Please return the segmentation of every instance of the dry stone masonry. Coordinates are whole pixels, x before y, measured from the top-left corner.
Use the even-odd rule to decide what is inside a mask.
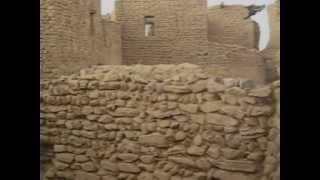
[[[43,173],[46,180],[209,180],[213,179],[226,180],[272,180],[279,179],[279,128],[278,124],[279,114],[279,94],[280,82],[261,87],[255,87],[255,84],[248,80],[225,79],[211,76],[203,70],[200,66],[188,64],[168,65],[99,66],[83,69],[78,73],[41,83],[41,112],[40,116],[41,136],[41,142],[52,148],[51,162],[46,161],[46,169]]]

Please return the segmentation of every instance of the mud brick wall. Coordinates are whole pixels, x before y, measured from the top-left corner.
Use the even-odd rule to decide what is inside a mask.
[[[253,48],[257,49],[259,42],[259,28],[256,22],[249,19],[245,20],[244,18],[248,16],[248,10],[243,6],[225,6],[222,8],[219,6],[213,6],[209,7],[208,14],[208,38],[210,42],[214,42],[219,43],[240,45],[249,48]]]
[[[41,79],[56,78],[62,75],[72,74],[72,73],[80,70],[81,68],[99,64],[111,64],[108,52],[110,51],[106,41],[110,41],[114,40],[108,38],[103,30],[103,20],[100,14],[100,0],[40,0],[40,61]],[[120,30],[116,36],[120,37]],[[120,26],[115,24],[112,26]]]
[[[115,180],[119,179],[136,180],[198,180],[209,179],[232,180],[257,180],[263,178],[269,178],[270,173],[277,173],[276,169],[272,168],[268,170],[270,162],[270,157],[277,153],[269,154],[269,149],[273,147],[274,128],[272,122],[275,112],[274,86],[257,87],[249,80],[239,81],[232,79],[215,78],[209,75],[199,66],[189,64],[163,65],[149,66],[145,65],[125,66],[96,66],[83,70],[79,73],[42,83],[40,120],[41,130],[40,140],[44,144],[51,144],[54,155],[44,175],[46,180]]]
[[[103,17],[102,25],[104,36],[104,42],[106,47],[107,47],[105,51],[107,62],[104,64],[114,65],[118,65],[122,64],[122,52],[121,33],[121,26],[119,22],[112,21],[111,18],[112,17]]]
[[[207,61],[207,54],[208,42],[207,37],[207,0],[142,0],[118,0],[116,4],[116,19],[121,23],[122,27],[123,57],[124,64],[175,64],[187,62],[197,63]],[[147,16],[154,16],[155,35],[153,36],[145,37],[144,18]]]
[[[203,64],[210,74],[217,76],[229,78],[242,78],[254,80],[255,82],[260,84],[264,84],[266,80],[266,66],[264,61],[258,50],[254,49],[250,49],[243,46],[232,44],[234,45],[221,43],[209,42],[209,55],[208,62]]]

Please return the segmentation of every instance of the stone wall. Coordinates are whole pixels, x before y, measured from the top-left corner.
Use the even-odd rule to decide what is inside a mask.
[[[267,86],[255,88],[251,81],[247,80],[238,81],[231,79],[224,79],[211,77],[199,66],[188,64],[168,65],[147,66],[143,65],[127,66],[95,66],[89,69],[83,69],[80,73],[45,82],[42,86],[40,102],[41,106],[40,122],[41,128],[40,140],[44,144],[52,144],[54,155],[51,166],[45,173],[45,179],[52,180],[68,179],[73,180],[114,180],[118,179],[139,180],[196,180],[209,179],[232,180],[259,180],[268,167],[269,160],[265,158],[274,139],[270,121],[275,113],[273,93],[275,86]],[[267,175],[275,171],[274,167],[269,169]]]
[[[264,161],[264,165],[263,176],[262,180],[280,180],[280,81],[274,81],[273,86],[274,90],[273,95],[276,102],[274,107],[275,111],[274,115],[270,118],[269,123],[270,131],[269,129],[268,138],[269,141],[267,150],[265,154],[266,157]]]
[[[240,45],[249,48],[253,48],[258,49],[259,39],[260,34],[259,33],[259,28],[256,22],[255,22],[250,19],[245,20],[244,18],[248,16],[248,10],[243,6],[225,6],[222,8],[219,6],[211,6],[208,11],[208,37],[209,41],[219,43]]]
[[[107,44],[115,40],[117,45],[121,42],[116,39],[108,39],[108,37],[103,30],[103,25],[100,13],[100,0],[40,0],[40,6],[40,62],[41,78],[56,78],[61,75],[68,74],[78,71],[82,68],[92,65],[103,64],[110,64],[112,63],[108,57],[110,53],[108,53],[109,48]],[[112,24],[110,29],[116,28],[120,28],[118,24]],[[114,36],[120,36],[120,31],[112,35]]]
[[[118,0],[116,4],[116,19],[121,23],[122,27],[123,57],[124,64],[174,64],[186,62],[198,63],[207,61],[207,50],[208,46],[207,35],[207,0],[128,0]],[[144,18],[147,16],[153,16],[155,30],[154,31],[154,36],[145,37],[145,26]]]

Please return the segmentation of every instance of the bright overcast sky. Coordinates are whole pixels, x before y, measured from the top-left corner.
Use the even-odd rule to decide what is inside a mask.
[[[265,10],[264,10],[251,18],[259,24],[260,32],[260,36],[259,49],[264,49],[266,46],[269,40],[270,35],[270,31],[268,21],[267,11]],[[276,0],[208,0],[208,6],[220,4],[223,1],[225,5],[249,5],[253,4],[260,5],[264,4],[269,5],[267,4],[271,4]],[[114,4],[115,0],[101,0],[102,14],[106,14],[112,12],[114,8]]]

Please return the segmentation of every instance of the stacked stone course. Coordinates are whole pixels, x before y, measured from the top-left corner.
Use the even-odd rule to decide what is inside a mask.
[[[273,146],[278,133],[274,125],[275,114],[279,111],[275,108],[276,102],[274,96],[278,91],[279,83],[271,86],[257,87],[249,80],[224,79],[210,76],[199,66],[188,64],[179,65],[163,65],[149,66],[145,65],[123,66],[95,66],[91,68],[83,69],[80,73],[62,77],[42,83],[40,124],[41,128],[40,142],[52,145],[54,155],[51,166],[45,173],[44,178],[50,180],[114,180],[118,179],[139,180],[201,180],[210,179],[233,180],[275,179],[277,172],[277,151]]]

